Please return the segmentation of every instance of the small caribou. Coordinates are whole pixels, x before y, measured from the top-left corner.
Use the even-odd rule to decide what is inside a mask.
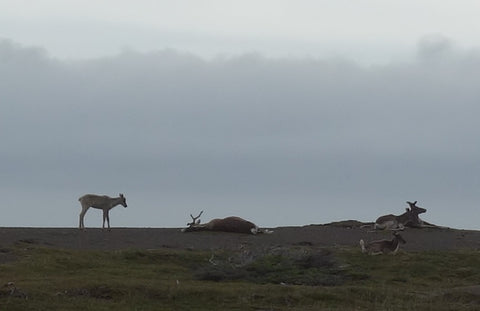
[[[397,216],[392,214],[386,215],[380,217],[376,220],[374,225],[374,229],[378,229],[385,230],[383,229],[396,230],[403,230],[407,226],[422,226],[422,222],[418,215],[426,212],[426,209],[416,206],[417,201],[413,202],[406,201],[410,207],[406,208],[406,212],[402,214]]]
[[[13,297],[22,298],[27,300],[28,299],[28,295],[20,289],[16,287],[14,282],[9,282],[5,284],[4,287],[6,287],[8,291],[8,295]]]
[[[187,228],[182,229],[182,232],[207,231],[214,231],[227,232],[242,233],[253,234],[255,235],[261,233],[271,233],[274,232],[267,229],[263,230],[257,227],[254,223],[235,216],[228,217],[221,219],[214,219],[205,224],[201,224],[199,217],[202,215],[203,211],[201,211],[198,216],[194,217],[191,213],[192,222],[187,223]]]
[[[399,251],[400,243],[405,244],[406,242],[398,232],[393,233],[394,236],[392,240],[384,240],[386,239],[374,241],[367,243],[366,244],[362,238],[359,242],[361,247],[362,253],[367,253],[370,255],[374,255],[390,253],[394,255]]]
[[[102,229],[105,229],[105,221],[107,221],[108,226],[108,230],[110,230],[109,212],[114,206],[121,205],[127,207],[126,199],[123,194],[119,194],[119,197],[113,198],[105,195],[103,196],[92,194],[87,194],[79,198],[82,208],[79,218],[79,229],[85,229],[84,222],[84,217],[87,211],[90,207],[103,210],[103,222]]]

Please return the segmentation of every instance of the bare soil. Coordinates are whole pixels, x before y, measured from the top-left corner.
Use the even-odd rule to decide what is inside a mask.
[[[110,231],[104,231],[98,228],[88,228],[82,232],[76,228],[0,228],[0,263],[7,260],[10,255],[9,248],[16,245],[23,245],[34,244],[48,247],[85,250],[151,249],[165,248],[203,250],[226,249],[238,249],[239,247],[264,248],[279,246],[290,246],[299,245],[321,247],[359,247],[359,240],[363,239],[367,241],[382,239],[391,239],[391,232],[385,231],[372,232],[371,227],[361,227],[361,223],[354,221],[346,221],[322,225],[311,225],[300,227],[286,227],[270,228],[274,233],[256,235],[216,232],[198,232],[184,233],[178,228],[114,228]],[[406,251],[480,249],[480,231],[451,229],[447,228],[408,228],[400,234],[408,242],[400,247]]]

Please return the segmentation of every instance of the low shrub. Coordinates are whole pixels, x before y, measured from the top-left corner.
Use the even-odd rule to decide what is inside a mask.
[[[345,279],[337,261],[331,252],[325,249],[316,249],[300,247],[293,248],[273,248],[265,250],[250,251],[247,255],[244,251],[231,254],[224,253],[216,256],[213,255],[210,261],[195,271],[195,277],[199,280],[224,281],[241,280],[257,283],[308,285],[314,286],[319,285],[331,286],[341,284]]]

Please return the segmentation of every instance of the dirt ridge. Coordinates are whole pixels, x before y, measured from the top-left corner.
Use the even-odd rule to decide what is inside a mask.
[[[348,221],[319,225],[308,225],[300,227],[288,227],[268,228],[275,231],[271,234],[253,236],[255,235],[217,232],[204,232],[182,233],[179,228],[114,228],[110,231],[103,231],[98,228],[87,228],[84,232],[74,228],[60,228],[0,227],[0,249],[7,249],[15,245],[39,245],[49,247],[73,249],[95,249],[104,250],[127,249],[145,249],[168,248],[211,250],[216,249],[236,249],[243,246],[258,247],[269,247],[279,245],[310,245],[318,247],[357,247],[360,239],[368,241],[382,239],[390,239],[391,233],[386,231],[372,232],[370,225],[363,228],[364,222]],[[407,251],[480,249],[480,231],[445,228],[408,228],[401,233],[407,243],[401,247]],[[8,252],[0,252],[0,257]]]

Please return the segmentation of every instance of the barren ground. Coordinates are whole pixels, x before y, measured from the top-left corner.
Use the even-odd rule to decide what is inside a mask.
[[[265,248],[276,246],[307,245],[318,247],[356,247],[361,238],[367,241],[391,238],[391,232],[370,232],[370,228],[361,228],[360,223],[352,221],[322,225],[311,225],[300,227],[287,227],[271,228],[275,232],[271,234],[252,235],[231,233],[209,232],[202,232],[182,233],[179,228],[114,228],[110,231],[103,231],[97,228],[87,228],[84,232],[74,228],[12,228],[4,227],[0,228],[0,262],[5,260],[8,253],[1,250],[20,243],[34,244],[53,248],[112,250],[121,249],[146,249],[169,248],[207,250],[220,249],[236,249],[240,247]],[[430,228],[416,229],[408,228],[401,233],[407,243],[401,247],[406,251],[480,249],[480,231],[448,229],[436,229]]]

